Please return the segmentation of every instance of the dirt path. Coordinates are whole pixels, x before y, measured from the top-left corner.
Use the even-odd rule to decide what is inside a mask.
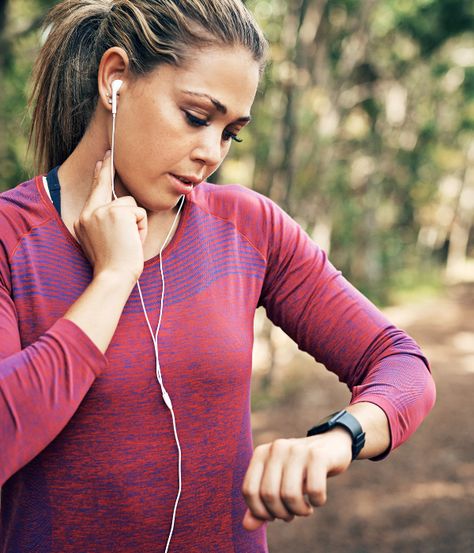
[[[435,408],[412,439],[381,463],[356,462],[347,473],[331,480],[329,486],[328,504],[309,519],[293,521],[290,525],[280,522],[271,524],[268,532],[270,553],[474,553],[474,285],[464,285],[449,289],[442,297],[387,310],[389,318],[406,330],[419,342],[431,362],[437,386],[438,399]],[[282,399],[265,408],[257,409],[254,416],[255,442],[260,443],[279,436],[301,435],[315,420],[342,406],[349,397],[347,389],[302,353],[278,386]]]

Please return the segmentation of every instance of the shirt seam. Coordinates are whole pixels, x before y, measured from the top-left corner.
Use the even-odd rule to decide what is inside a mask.
[[[247,241],[250,245],[260,256],[264,262],[267,267],[268,263],[268,259],[265,256],[246,234],[241,231],[232,220],[226,218],[213,213],[198,203],[194,200],[191,200],[192,203],[201,210],[206,213],[210,216],[214,218],[229,224],[234,228],[243,239]]]
[[[29,236],[33,231],[52,221],[54,219],[50,218],[47,218],[49,219],[44,220],[37,224],[29,228],[29,230],[21,235],[15,245],[10,254],[8,254],[9,260],[11,262],[13,262],[15,256],[23,240]]]

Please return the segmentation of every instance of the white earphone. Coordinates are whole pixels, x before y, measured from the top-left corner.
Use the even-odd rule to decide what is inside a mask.
[[[108,101],[112,104],[112,130],[111,153],[111,169],[110,174],[112,195],[113,199],[118,199],[115,192],[114,175],[114,161],[115,139],[115,121],[117,110],[117,100],[118,92],[123,84],[123,80],[118,79],[111,82],[112,95],[112,99]]]
[[[123,84],[122,80],[117,79],[113,81],[111,85],[112,91],[112,114],[115,115],[117,111],[117,98],[118,92]]]
[[[162,252],[168,241],[177,221],[184,203],[184,195],[175,218],[171,227],[159,251],[160,268],[162,283],[162,289],[159,319],[155,333],[153,332],[146,309],[139,281],[137,281],[137,287],[141,301],[142,307],[150,334],[153,342],[155,357],[155,369],[156,375],[161,391],[163,400],[170,412],[172,419],[175,440],[178,453],[178,490],[174,506],[170,529],[164,553],[168,552],[175,524],[177,508],[181,494],[182,488],[182,459],[181,448],[178,436],[175,417],[172,404],[171,399],[164,385],[160,367],[158,347],[158,335],[161,323],[164,304],[165,282],[162,261]],[[112,105],[112,129],[111,152],[111,186],[113,199],[117,199],[114,184],[114,161],[115,139],[115,122],[117,110],[117,100],[118,92],[123,84],[122,80],[117,79],[111,82],[112,97],[109,101]]]

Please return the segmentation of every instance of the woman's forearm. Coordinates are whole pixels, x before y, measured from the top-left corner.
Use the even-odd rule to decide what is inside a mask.
[[[373,458],[386,452],[390,445],[390,431],[388,419],[384,411],[379,407],[373,403],[365,402],[360,402],[351,405],[346,408],[359,422],[365,434],[365,446],[361,451],[357,458],[362,459]]]
[[[124,307],[135,284],[134,280],[122,274],[111,272],[103,272],[95,277],[84,292],[63,316],[74,323],[91,339],[101,352],[105,353],[114,334]]]

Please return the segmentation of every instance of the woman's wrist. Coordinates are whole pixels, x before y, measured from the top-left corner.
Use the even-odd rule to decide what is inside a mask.
[[[111,269],[105,269],[94,274],[91,284],[101,287],[108,291],[108,293],[127,294],[127,300],[138,279],[135,275],[128,271],[119,271]]]
[[[391,440],[390,430],[388,418],[384,411],[380,407],[373,403],[367,402],[360,402],[352,404],[345,409],[355,417],[356,417],[365,432],[365,445],[357,459],[364,459],[376,457],[386,452],[390,446]]]
[[[318,446],[317,442],[320,441],[322,446],[328,451],[330,459],[328,461],[329,468],[328,472],[328,476],[334,476],[343,472],[348,468],[352,460],[352,439],[349,433],[341,427],[336,427],[321,435],[306,437],[307,440],[316,442],[314,446]]]
[[[73,322],[83,330],[101,351],[105,353],[114,334],[124,307],[136,282],[129,274],[112,271],[102,271],[94,276],[93,280],[63,317]]]

